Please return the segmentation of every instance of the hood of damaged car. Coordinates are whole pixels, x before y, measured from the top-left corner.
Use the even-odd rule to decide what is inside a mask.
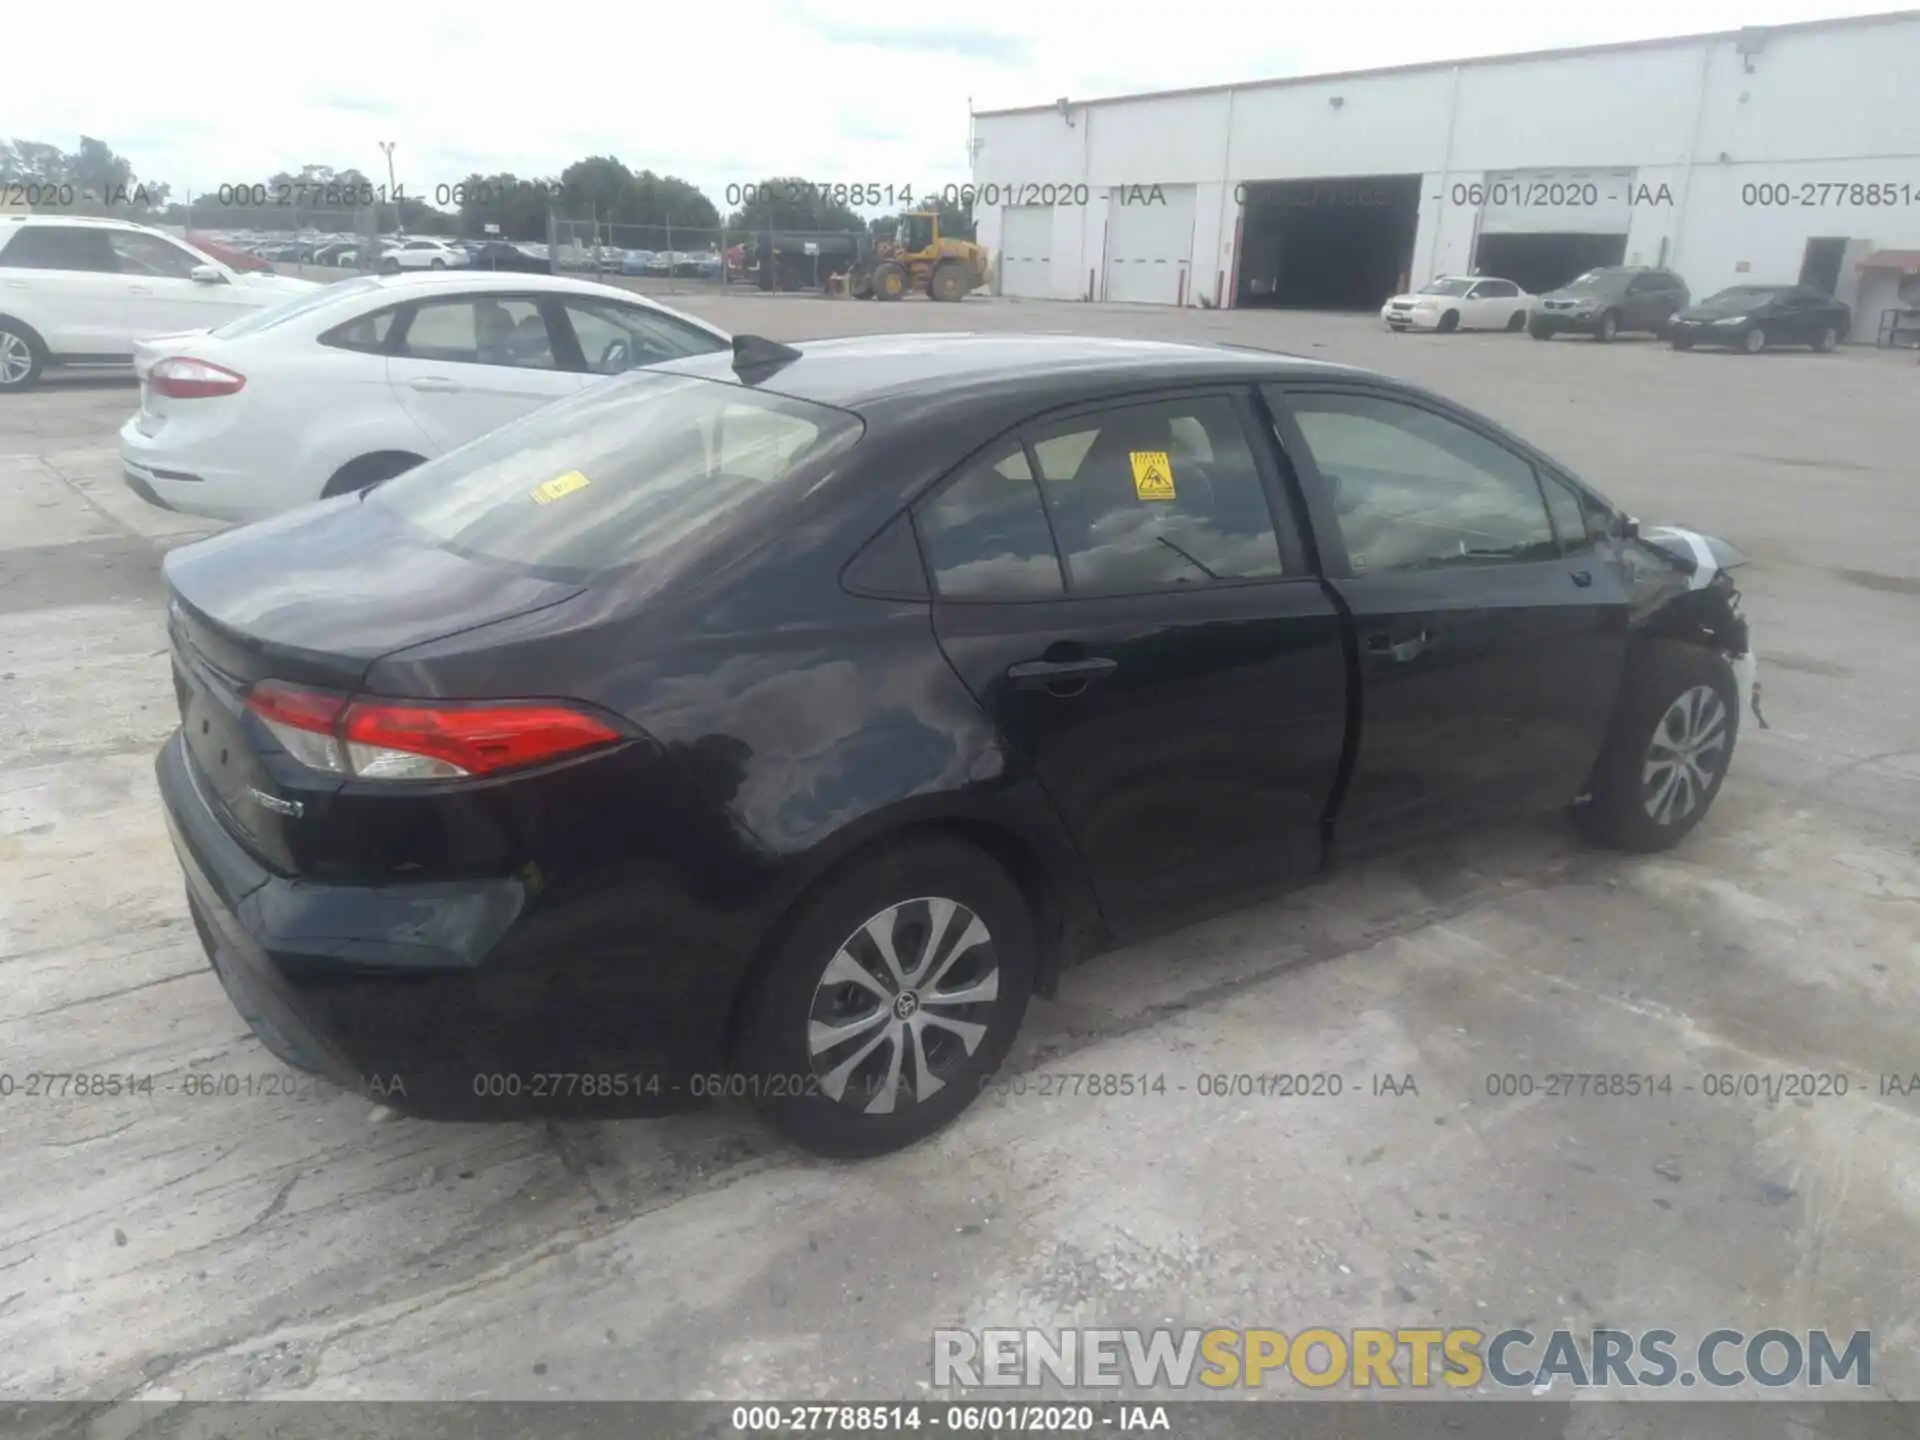
[[[1671,557],[1690,578],[1690,588],[1704,588],[1717,572],[1728,570],[1749,563],[1747,556],[1729,543],[1716,537],[1682,527],[1666,525],[1642,525],[1638,537],[1641,541]]]

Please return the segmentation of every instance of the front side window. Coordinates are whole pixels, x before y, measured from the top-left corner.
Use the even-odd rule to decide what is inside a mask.
[[[974,463],[919,507],[915,517],[922,550],[938,596],[958,600],[1030,600],[1061,596],[1065,586],[1042,501],[1024,449],[1015,447]]]
[[[1039,428],[1028,438],[1046,511],[1074,594],[1131,593],[1230,581],[1278,578],[1284,571],[1264,481],[1232,401],[1222,396],[1208,396],[1118,407]]]
[[[119,262],[119,270],[123,273],[178,279],[189,279],[194,269],[208,263],[200,257],[159,237],[135,231],[108,231],[109,243]]]
[[[535,301],[523,298],[501,299],[489,295],[423,302],[415,310],[398,354],[428,361],[542,369],[557,368],[546,323]]]
[[[697,328],[645,308],[594,299],[566,298],[564,305],[588,369],[597,374],[615,374],[639,366],[725,349],[726,343]]]
[[[642,564],[669,565],[698,553],[698,541],[788,485],[805,483],[813,465],[858,442],[863,426],[852,414],[720,381],[641,371],[534,412],[387,482],[368,496],[371,503],[457,551],[574,577]]]
[[[19,227],[0,255],[0,267],[91,273],[115,273],[119,268],[118,259],[108,241],[106,230],[97,227],[28,225]]]
[[[1376,396],[1310,393],[1275,397],[1291,408],[1317,468],[1333,494],[1338,522],[1353,570],[1359,574],[1553,558],[1559,551],[1532,465],[1526,459],[1457,422],[1417,406]]]

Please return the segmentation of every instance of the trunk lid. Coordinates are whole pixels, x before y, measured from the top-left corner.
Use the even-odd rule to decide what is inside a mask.
[[[271,679],[350,695],[380,656],[573,598],[583,587],[456,555],[390,520],[356,496],[330,501],[174,550],[164,562],[174,686],[191,770],[200,791],[233,834],[271,868],[298,874],[343,777],[310,769],[289,756],[243,701],[250,686]]]
[[[142,433],[151,436],[158,434],[172,402],[154,395],[150,376],[153,368],[160,360],[188,354],[217,363],[219,342],[212,339],[209,329],[204,328],[137,340],[134,347],[133,366],[139,385],[140,403],[135,420]],[[203,405],[209,402],[203,400],[190,403]]]

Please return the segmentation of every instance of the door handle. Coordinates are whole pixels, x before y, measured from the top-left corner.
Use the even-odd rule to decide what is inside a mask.
[[[1050,689],[1056,686],[1082,686],[1108,676],[1117,669],[1117,661],[1106,657],[1089,657],[1080,659],[1056,661],[1036,660],[1017,663],[1009,667],[1006,675],[1017,689]]]
[[[457,393],[461,388],[457,383],[444,377],[420,377],[409,382],[411,388],[417,391],[439,393]]]
[[[1426,651],[1434,638],[1431,632],[1423,630],[1409,634],[1396,636],[1387,632],[1373,632],[1366,637],[1366,649],[1370,654],[1402,663],[1411,661]]]
[[[1582,588],[1590,587],[1593,578],[1590,570],[1582,569],[1571,573],[1570,577],[1575,585]]]
[[[134,285],[129,287],[128,293],[135,295],[150,295],[154,293],[150,286],[138,285]]]
[[[20,280],[9,280],[5,282],[6,288],[15,289],[24,289],[29,288],[28,282]]]

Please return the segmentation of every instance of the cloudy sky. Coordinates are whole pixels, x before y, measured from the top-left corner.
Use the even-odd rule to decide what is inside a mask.
[[[475,170],[545,175],[590,152],[694,180],[725,210],[724,187],[770,174],[800,175],[824,183],[943,183],[967,178],[968,111],[1252,79],[1792,22],[1866,11],[1829,0],[1621,0],[1603,7],[1387,2],[1302,9],[1244,0],[953,6],[950,20],[933,8],[851,0],[609,0],[539,5],[520,0],[396,0],[170,6],[124,0],[21,4],[5,21],[10,58],[0,90],[0,134],[75,146],[80,133],[96,134],[132,160],[140,176],[199,191],[313,163],[385,174],[378,141],[394,140],[398,180],[416,195]]]

